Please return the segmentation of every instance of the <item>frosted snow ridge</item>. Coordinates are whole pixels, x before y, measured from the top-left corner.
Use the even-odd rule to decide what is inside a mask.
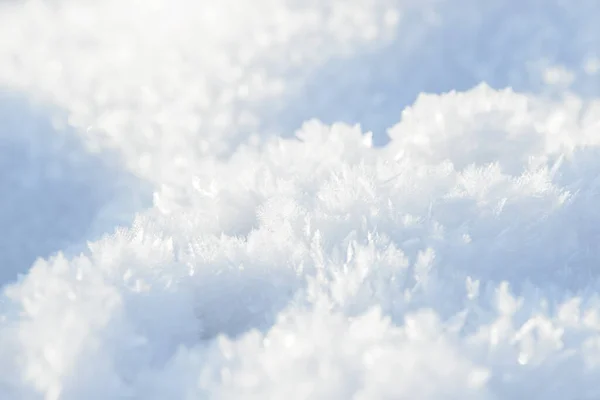
[[[0,237],[0,400],[159,399],[600,399],[600,145],[600,9],[599,0],[522,0],[257,0],[11,0],[0,2]]]

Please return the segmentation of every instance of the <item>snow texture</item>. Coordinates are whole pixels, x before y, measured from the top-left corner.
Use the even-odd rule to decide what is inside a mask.
[[[420,0],[4,0],[0,8],[0,398],[20,400],[190,399],[596,399],[600,397],[600,50],[599,0]]]

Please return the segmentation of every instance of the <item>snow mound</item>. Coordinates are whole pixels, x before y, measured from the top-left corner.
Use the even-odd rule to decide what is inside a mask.
[[[165,397],[352,398],[469,396],[477,398],[540,394],[539,386],[553,379],[546,394],[583,395],[595,388],[598,317],[597,237],[600,218],[597,209],[598,146],[584,134],[591,124],[600,122],[597,104],[571,113],[561,104],[527,99],[538,106],[522,110],[523,95],[480,87],[459,96],[452,94],[429,98],[440,107],[419,100],[411,112],[450,115],[457,106],[475,103],[486,92],[488,106],[463,118],[465,136],[496,126],[500,143],[560,141],[553,130],[518,129],[522,137],[512,138],[508,127],[496,123],[498,113],[518,121],[516,127],[544,126],[559,108],[573,122],[572,146],[562,150],[560,161],[530,163],[516,172],[502,170],[502,161],[511,159],[500,146],[490,162],[483,159],[465,166],[454,165],[453,158],[464,159],[463,148],[426,153],[417,145],[402,146],[402,136],[384,148],[374,148],[357,127],[308,122],[293,139],[272,139],[263,146],[242,145],[225,164],[209,157],[198,162],[195,178],[184,193],[156,192],[156,208],[139,214],[133,226],[90,245],[89,251],[77,258],[54,257],[36,264],[22,282],[7,288],[3,328],[4,382],[18,398],[35,389],[47,395],[60,392],[64,398]],[[532,156],[545,156],[561,148],[537,146],[527,152]],[[452,126],[435,137],[454,141]],[[412,125],[409,117],[395,128],[398,133]],[[396,145],[405,150],[398,158]]]
[[[392,34],[399,17],[399,6],[392,0],[337,0],[321,5],[321,1],[269,0],[246,1],[228,0],[218,2],[182,0],[123,1],[115,0],[97,2],[61,0],[51,1],[12,2],[0,4],[0,84],[29,92],[66,110],[69,124],[86,132],[86,141],[92,148],[115,148],[124,153],[129,168],[154,182],[177,181],[177,177],[186,173],[187,164],[206,154],[227,154],[248,135],[260,132],[260,104],[274,98],[280,98],[302,83],[302,77],[331,57],[349,55],[370,43],[384,42]],[[163,168],[168,163],[175,163],[177,168]]]
[[[0,221],[6,230],[0,264],[23,274],[5,280],[0,300],[0,399],[403,399],[598,398],[600,354],[599,244],[600,98],[576,82],[594,83],[593,43],[585,48],[582,37],[595,41],[594,1],[583,1],[566,15],[581,26],[581,34],[568,35],[571,25],[536,22],[549,29],[560,29],[579,46],[576,58],[544,60],[564,67],[552,87],[530,84],[508,90],[486,82],[465,88],[459,78],[446,82],[457,90],[418,95],[408,107],[395,109],[387,145],[378,146],[375,134],[347,121],[330,123],[304,117],[302,85],[317,81],[326,89],[331,119],[345,103],[352,109],[361,101],[336,104],[348,82],[334,79],[328,88],[319,73],[344,64],[369,103],[380,95],[369,77],[361,81],[360,58],[383,53],[405,67],[432,36],[453,32],[460,37],[496,17],[507,23],[539,9],[534,0],[510,14],[505,1],[477,2],[365,0],[295,1],[105,1],[32,1],[0,3],[0,85],[61,109],[61,114],[44,110],[56,126],[40,122],[13,98],[0,105],[0,182],[4,192]],[[564,2],[548,1],[548,15],[555,17]],[[508,68],[525,68],[523,58],[516,56]],[[299,129],[284,130],[296,117],[304,121]],[[573,87],[556,89],[567,74]],[[354,118],[379,118],[368,111]],[[403,42],[401,55],[389,50]],[[532,38],[522,49],[540,44]],[[46,177],[60,171],[58,182]]]

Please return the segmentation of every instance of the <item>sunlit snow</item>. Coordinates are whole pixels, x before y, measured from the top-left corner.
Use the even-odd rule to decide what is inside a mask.
[[[600,131],[600,0],[525,0],[0,0],[0,400],[191,399],[545,399],[600,399]]]

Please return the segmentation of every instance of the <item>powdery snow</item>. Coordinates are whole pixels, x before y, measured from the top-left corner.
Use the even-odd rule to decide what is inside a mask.
[[[600,301],[598,297],[600,249],[600,78],[593,65],[600,55],[600,4],[597,0],[563,1],[456,0],[329,0],[115,1],[29,0],[0,2],[0,167],[2,240],[0,250],[0,398],[21,400],[138,399],[597,399],[600,395]]]

